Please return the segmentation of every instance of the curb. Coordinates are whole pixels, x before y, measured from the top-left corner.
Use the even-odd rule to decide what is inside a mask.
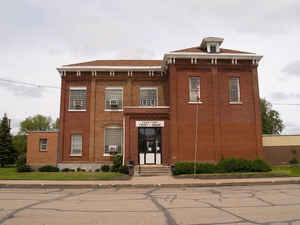
[[[269,185],[292,184],[300,184],[300,179],[298,180],[275,180],[249,181],[224,182],[218,182],[196,183],[183,183],[177,184],[179,183],[159,184],[102,184],[83,184],[85,183],[79,184],[54,184],[56,183],[50,184],[38,183],[34,184],[14,183],[0,183],[0,188],[7,188],[38,189],[67,189],[78,189],[82,188],[95,189],[121,188],[152,188],[156,187],[165,188],[171,188],[194,187],[210,187],[233,186],[244,186],[265,185]]]

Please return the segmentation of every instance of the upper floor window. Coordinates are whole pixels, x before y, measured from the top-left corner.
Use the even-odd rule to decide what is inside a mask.
[[[107,87],[106,90],[106,107],[104,107],[108,110],[122,110],[123,104],[123,88],[121,87]]]
[[[85,87],[70,87],[70,96],[69,101],[70,99],[69,106],[69,110],[74,111],[85,111],[86,109],[86,96],[87,88]]]
[[[71,156],[81,156],[82,154],[82,135],[79,135],[75,134],[77,135],[72,135],[71,138]]]
[[[104,154],[107,155],[120,154],[122,151],[122,128],[120,127],[108,127],[104,128],[104,141],[105,145]]]
[[[140,89],[140,105],[142,106],[146,106],[153,107],[157,106],[158,102],[157,95],[157,88],[153,87],[144,87]]]
[[[189,82],[189,101],[192,102],[200,102],[200,77],[190,77]]]
[[[230,103],[240,103],[240,91],[239,78],[237,77],[233,77],[229,78],[229,99]]]
[[[215,44],[211,44],[213,45],[210,45],[210,53],[216,53],[217,49],[216,45]]]
[[[47,149],[47,139],[45,138],[41,138],[40,141],[40,151],[46,151]]]

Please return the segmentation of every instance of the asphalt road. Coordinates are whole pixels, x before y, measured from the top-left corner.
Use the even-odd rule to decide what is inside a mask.
[[[134,225],[138,224],[149,225],[155,225],[166,224],[170,225],[183,224],[239,224],[243,225],[250,224],[277,224],[300,225],[300,184],[295,184],[285,185],[245,186],[201,188],[144,188],[80,189],[0,189],[0,225],[84,225],[96,224],[111,225]]]

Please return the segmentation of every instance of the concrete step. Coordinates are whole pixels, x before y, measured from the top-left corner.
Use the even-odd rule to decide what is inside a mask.
[[[171,175],[171,168],[168,166],[150,166],[146,165],[148,166],[136,166],[135,169],[135,176],[156,176],[167,175]]]

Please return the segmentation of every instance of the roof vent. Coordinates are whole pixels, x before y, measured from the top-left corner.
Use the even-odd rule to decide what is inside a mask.
[[[224,39],[223,38],[213,37],[206,37],[208,38],[204,38],[201,43],[200,48],[201,49],[202,49],[208,52],[209,53],[218,53],[220,52],[220,48],[219,48],[222,43]]]

